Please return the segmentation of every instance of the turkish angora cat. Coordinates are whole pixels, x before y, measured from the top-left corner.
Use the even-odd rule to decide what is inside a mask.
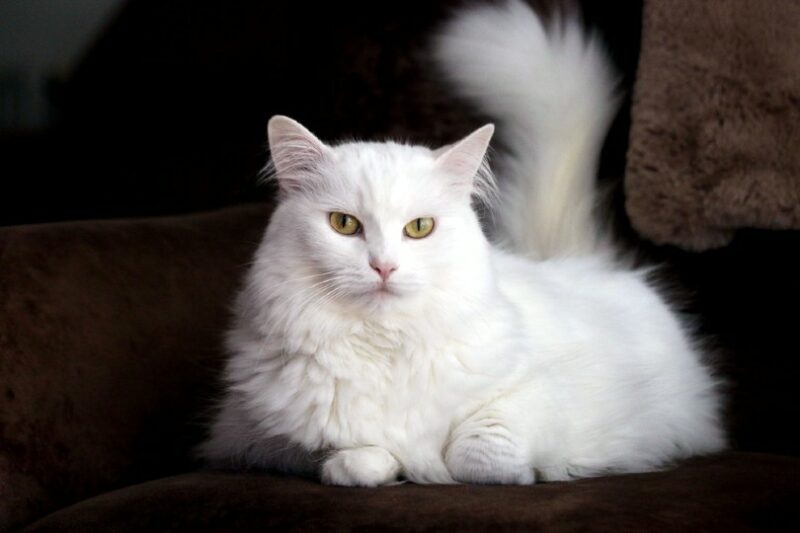
[[[405,478],[419,483],[467,482],[521,484],[619,472],[649,471],[678,458],[720,450],[724,445],[716,383],[676,317],[646,281],[644,272],[617,264],[593,214],[595,162],[615,106],[613,73],[596,38],[584,34],[578,21],[567,18],[547,28],[525,4],[513,2],[463,10],[437,38],[436,57],[461,93],[499,121],[511,151],[495,211],[503,248],[487,241],[471,202],[476,195],[491,199],[494,182],[483,161],[494,127],[486,125],[455,144],[436,150],[391,142],[326,145],[295,121],[279,115],[270,119],[268,133],[280,199],[236,303],[234,324],[227,337],[226,393],[200,454],[214,466],[319,474],[325,484],[375,486]]]

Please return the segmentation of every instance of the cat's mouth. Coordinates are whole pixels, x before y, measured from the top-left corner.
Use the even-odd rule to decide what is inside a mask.
[[[379,295],[394,295],[398,294],[397,291],[392,288],[389,284],[385,283],[379,283],[376,287],[373,292]]]
[[[359,298],[366,302],[384,302],[402,297],[407,294],[403,287],[395,282],[390,282],[380,281],[366,284],[357,293]]]
[[[377,282],[374,286],[369,292],[370,295],[375,297],[382,298],[400,295],[399,291],[389,283],[385,282]]]

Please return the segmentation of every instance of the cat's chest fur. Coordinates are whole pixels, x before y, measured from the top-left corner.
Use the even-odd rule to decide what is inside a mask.
[[[335,332],[286,331],[282,339],[272,346],[284,346],[269,365],[263,365],[261,385],[251,393],[249,404],[254,407],[252,419],[272,421],[268,433],[284,436],[310,450],[340,449],[371,445],[385,448],[403,461],[407,468],[429,472],[432,481],[446,482],[448,478],[441,460],[442,448],[446,443],[451,427],[474,410],[479,399],[486,398],[488,390],[502,385],[503,381],[475,363],[486,359],[479,353],[487,347],[481,343],[465,343],[463,332],[435,336],[395,324],[387,324],[376,321],[361,321]],[[303,350],[287,352],[285,346],[296,346],[301,338]],[[474,330],[474,326],[466,325],[465,331]]]
[[[400,447],[432,432],[443,433],[433,440],[444,440],[448,424],[441,424],[442,418],[454,416],[468,407],[463,400],[463,390],[481,386],[483,381],[459,364],[460,355],[455,347],[414,338],[401,330],[367,322],[360,325],[347,334],[321,341],[313,353],[288,355],[285,365],[275,377],[277,383],[296,398],[287,408],[296,428],[293,436],[310,448],[343,447],[374,445]],[[458,388],[448,386],[454,382],[461,384]],[[447,392],[457,390],[458,394]]]

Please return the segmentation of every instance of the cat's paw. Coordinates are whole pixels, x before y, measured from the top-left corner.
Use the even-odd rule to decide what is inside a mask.
[[[484,484],[512,484],[525,485],[535,483],[535,478],[533,468],[526,459],[519,445],[508,430],[500,424],[495,422],[487,424],[468,420],[454,430],[445,453],[445,463],[453,478],[458,482]]]
[[[323,463],[321,477],[323,483],[332,485],[373,487],[388,484],[396,481],[401,469],[400,463],[385,449],[375,446],[338,450]]]

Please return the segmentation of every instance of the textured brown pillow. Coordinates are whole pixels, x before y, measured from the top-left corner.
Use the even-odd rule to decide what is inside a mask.
[[[728,244],[736,228],[753,227],[768,229],[800,228],[800,3],[793,0],[701,2],[690,0],[650,0],[645,3],[640,63],[635,87],[626,184],[627,210],[634,227],[645,237],[657,243],[675,245],[698,251]]]

